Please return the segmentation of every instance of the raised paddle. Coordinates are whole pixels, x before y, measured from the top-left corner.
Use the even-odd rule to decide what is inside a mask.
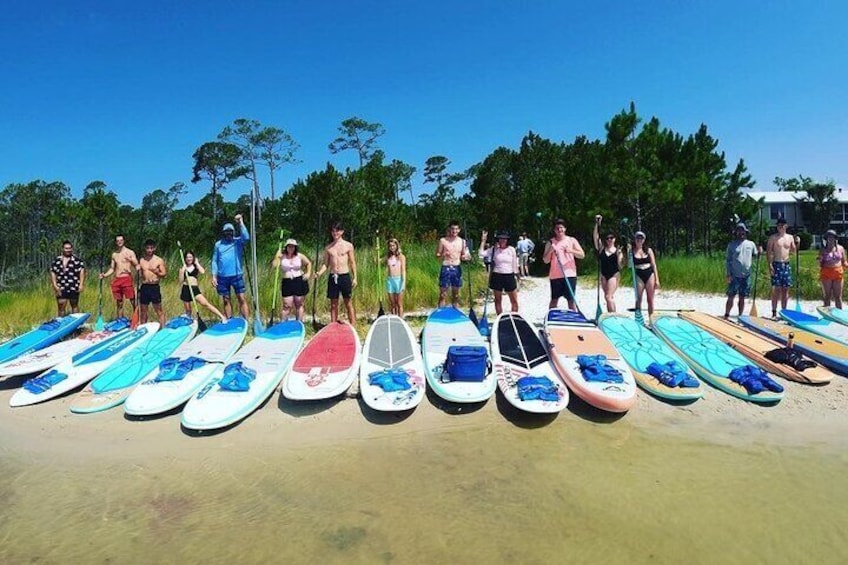
[[[759,246],[759,239],[761,238],[762,218],[762,207],[760,207],[758,227],[758,240],[756,244],[757,252],[757,261],[755,265],[754,276],[754,284],[752,296],[752,303],[750,311],[750,317],[758,317],[758,311],[756,305],[756,300],[759,277],[759,268],[762,250]]]
[[[599,245],[600,249],[596,249],[598,262],[597,263],[598,270],[597,283],[597,291],[596,304],[595,321],[596,325],[603,312],[601,305],[601,257],[602,259],[601,253],[605,253],[604,241],[599,239]],[[601,215],[595,215],[596,225],[596,231],[598,232],[598,236],[600,239],[600,226],[602,219]]]
[[[469,312],[468,317],[477,327],[479,322],[473,307],[473,300],[472,281],[470,265],[469,263],[467,280],[468,279]],[[462,253],[463,257],[466,253],[470,254],[470,249],[473,248],[473,241],[469,239],[463,239],[464,248]],[[463,228],[467,235],[467,229]]]
[[[553,253],[557,260],[558,265],[563,276],[563,279],[568,293],[575,306],[576,310],[581,316],[585,318],[585,316],[582,312],[580,308],[574,291],[572,288],[567,276],[565,275],[565,271],[563,265],[556,248],[552,244],[552,249]]]
[[[622,223],[623,227],[627,228],[627,244],[629,247],[629,251],[628,256],[631,270],[635,301],[634,314],[634,318],[637,324],[643,325],[644,321],[639,302],[638,285],[634,259],[633,244],[630,240],[632,239],[632,231],[630,228],[627,218],[623,218]]]
[[[279,282],[279,276],[281,264],[278,264],[275,269],[275,278],[272,299],[272,305],[269,322],[269,327],[274,325],[274,316],[276,309],[276,302],[277,296],[280,291],[278,288]],[[282,261],[282,254],[284,235],[284,230],[280,228],[279,241],[277,255]]]
[[[98,302],[98,313],[94,328],[96,332],[97,331],[103,331],[105,326],[104,321],[102,314],[103,283],[103,279],[101,277],[99,281]],[[100,272],[103,273],[103,263],[102,250],[101,250],[99,262],[100,266]]]
[[[141,282],[140,269],[140,265],[138,265],[136,275],[137,280],[135,298],[136,303],[131,317],[130,328],[135,329],[139,326],[140,306],[140,292]]]
[[[316,320],[316,305],[317,289],[318,283],[316,278],[313,285],[312,294],[312,326],[314,331],[316,332],[320,330],[325,326]],[[318,262],[320,258],[320,246],[322,215],[320,210],[317,221],[315,261],[313,269],[317,274]]]
[[[486,292],[484,299],[484,306],[482,316],[477,324],[479,333],[485,337],[489,337],[491,333],[487,317],[487,312],[488,300],[490,292],[490,285],[489,280],[490,274],[491,262],[484,262],[484,266],[487,276]]]
[[[187,278],[189,277],[183,249],[179,240],[178,239],[177,243],[183,268],[184,278],[184,282],[187,286],[196,312],[198,327],[198,331],[201,333],[207,330],[206,322],[201,318],[200,311],[192,286]]]
[[[380,246],[379,229],[376,232],[376,256],[377,274],[379,305],[377,317],[381,317],[385,314],[382,302],[382,268],[380,260]]]

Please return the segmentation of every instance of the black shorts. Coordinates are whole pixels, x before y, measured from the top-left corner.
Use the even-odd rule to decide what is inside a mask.
[[[302,276],[290,279],[283,279],[281,286],[281,292],[283,297],[297,296],[300,297],[308,295],[310,289],[308,281]]]
[[[61,300],[67,300],[74,304],[78,303],[80,293],[77,291],[61,289],[58,297],[57,298]]]
[[[507,292],[512,292],[517,289],[517,285],[515,275],[511,273],[507,274],[501,273],[496,273],[492,272],[490,276],[489,283],[489,288],[494,291]]]
[[[567,279],[571,288],[571,294],[565,284],[566,279],[562,278],[550,279],[551,300],[555,300],[561,297],[567,300],[572,300],[572,293],[576,293],[577,277],[567,277]]]
[[[159,284],[142,284],[140,289],[139,298],[141,305],[148,305],[152,303],[157,305],[162,303],[161,293]]]
[[[350,299],[352,295],[352,279],[349,273],[343,274],[331,274],[328,281],[327,298],[332,299],[338,299],[340,294],[344,299]]]
[[[180,297],[181,301],[186,302],[192,302],[192,297],[191,293],[192,291],[195,297],[202,295],[198,286],[192,286],[190,290],[188,285],[183,285],[181,289]]]

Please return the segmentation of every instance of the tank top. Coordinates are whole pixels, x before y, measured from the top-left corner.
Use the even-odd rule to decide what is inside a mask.
[[[282,256],[280,264],[283,278],[286,279],[292,279],[303,276],[302,265],[302,261],[299,254],[293,257]]]
[[[501,274],[512,274],[516,272],[515,269],[517,258],[516,252],[514,248],[509,246],[502,249],[495,247],[492,248],[491,255],[491,261],[493,266],[492,271]]]

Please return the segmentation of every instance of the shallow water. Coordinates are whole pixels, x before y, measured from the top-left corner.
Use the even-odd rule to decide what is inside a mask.
[[[273,450],[237,447],[225,435],[191,439],[199,446],[180,457],[162,456],[148,462],[94,456],[70,462],[29,455],[4,457],[0,465],[0,563],[161,563],[174,562],[415,563],[694,562],[843,563],[848,561],[848,455],[832,449],[765,446],[733,447],[683,439],[636,429],[624,421],[601,425],[564,416],[539,429],[527,429],[500,422],[326,445]]]

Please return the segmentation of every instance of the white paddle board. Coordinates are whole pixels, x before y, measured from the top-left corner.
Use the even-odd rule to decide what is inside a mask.
[[[364,402],[374,410],[385,411],[400,411],[415,408],[425,396],[425,381],[422,355],[413,333],[408,324],[396,315],[385,315],[377,319],[370,328],[365,340],[363,357],[360,369],[360,392]]]
[[[361,344],[355,329],[347,322],[335,322],[326,326],[315,335],[297,357],[291,370],[284,379],[282,386],[282,394],[287,398],[293,400],[315,400],[331,398],[344,393],[350,386],[356,377],[360,362]]]

